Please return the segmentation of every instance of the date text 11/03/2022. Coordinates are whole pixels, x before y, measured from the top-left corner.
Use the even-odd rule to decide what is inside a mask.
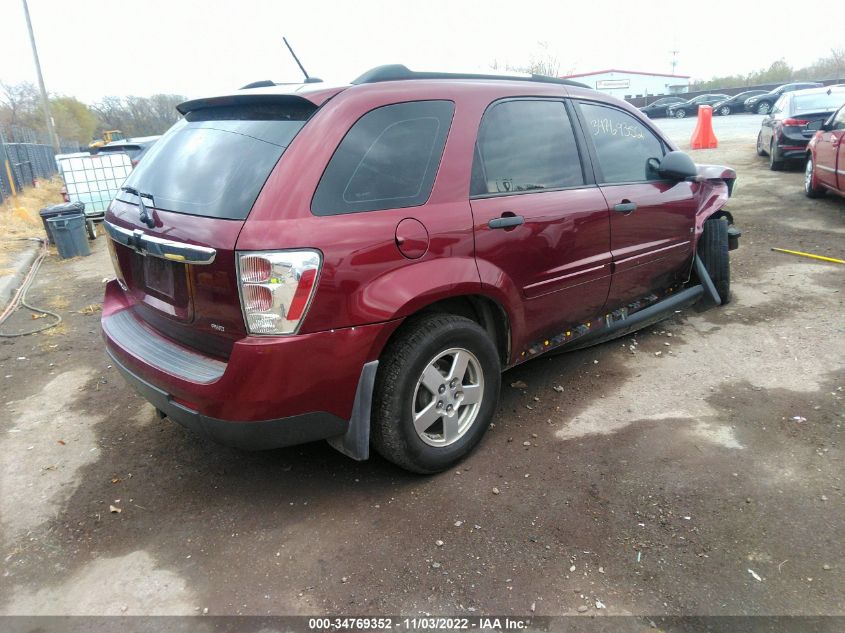
[[[310,618],[308,622],[308,630],[313,631],[361,630],[379,630],[402,629],[413,631],[472,630],[488,631],[523,630],[530,626],[531,620],[527,618],[499,617],[490,616],[473,618],[459,617],[454,618],[440,617],[394,618],[388,617],[370,617]]]

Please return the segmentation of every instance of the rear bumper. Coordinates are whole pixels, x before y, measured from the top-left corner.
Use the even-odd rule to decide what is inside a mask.
[[[170,394],[148,382],[127,368],[111,350],[107,350],[116,367],[131,386],[163,415],[194,432],[223,444],[247,450],[261,450],[295,445],[328,438],[344,434],[347,429],[348,421],[326,412],[313,412],[281,418],[250,422],[223,420],[207,416],[174,401]]]
[[[118,300],[122,292],[113,280],[107,289],[102,320],[103,337],[109,354],[127,381],[158,409],[178,423],[228,444],[249,448],[273,448],[345,434],[351,418],[364,366],[377,358],[384,343],[398,325],[399,321],[285,337],[246,337],[235,343],[227,361],[206,356],[162,336],[134,314],[135,309]]]
[[[779,157],[785,159],[802,159],[806,157],[807,147],[810,140],[802,135],[796,136],[786,134],[782,134],[777,141],[777,152]]]

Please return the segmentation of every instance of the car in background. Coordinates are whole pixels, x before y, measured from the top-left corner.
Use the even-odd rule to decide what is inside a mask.
[[[744,104],[746,100],[752,97],[766,94],[766,90],[751,90],[742,92],[727,99],[713,104],[713,111],[714,115],[726,116],[731,114],[744,112]]]
[[[667,107],[667,116],[678,118],[684,118],[688,116],[697,116],[699,105],[711,105],[729,98],[729,96],[724,94],[704,94],[695,97],[687,101]]]
[[[680,97],[675,96],[659,98],[652,103],[639,108],[641,112],[650,118],[668,117],[667,110],[670,105],[683,103],[686,100]]]
[[[103,146],[97,149],[92,153],[100,154],[112,152],[122,152],[128,155],[131,161],[133,167],[137,166],[141,159],[162,136],[155,136],[139,137],[114,141]]]
[[[759,156],[768,155],[770,170],[782,170],[786,161],[806,159],[808,142],[828,118],[845,103],[845,88],[837,87],[823,87],[785,93],[775,103],[769,115],[763,119],[757,141],[757,152]]]
[[[822,87],[822,84],[817,82],[797,82],[780,86],[765,94],[747,99],[744,104],[745,111],[760,114],[768,114],[777,100],[784,94],[799,90]]]
[[[845,198],[845,103],[839,109],[824,122],[808,144],[804,184],[805,194],[810,198],[822,197],[828,190]]]

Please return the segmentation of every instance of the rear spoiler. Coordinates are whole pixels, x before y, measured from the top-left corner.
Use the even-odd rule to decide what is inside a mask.
[[[235,94],[206,98],[193,99],[177,105],[176,108],[183,116],[193,111],[210,108],[253,105],[308,106],[314,108],[319,107],[314,102],[302,96],[287,94],[263,94],[247,93],[245,94]]]

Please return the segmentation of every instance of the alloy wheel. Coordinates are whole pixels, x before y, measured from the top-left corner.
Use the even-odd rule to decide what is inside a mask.
[[[757,113],[760,114],[768,114],[770,107],[768,103],[767,102],[763,102],[758,105],[757,109]]]
[[[810,194],[814,192],[813,181],[814,165],[812,157],[809,157],[806,164],[805,171],[804,183],[805,193]]]
[[[462,438],[474,424],[480,410],[484,389],[484,377],[480,362],[474,354],[464,348],[452,348],[438,354],[427,364],[417,382],[412,403],[412,418],[415,430],[422,441],[431,446],[442,447],[450,445]]]
[[[729,106],[722,106],[719,111],[721,115],[726,116],[730,114],[731,110]]]

